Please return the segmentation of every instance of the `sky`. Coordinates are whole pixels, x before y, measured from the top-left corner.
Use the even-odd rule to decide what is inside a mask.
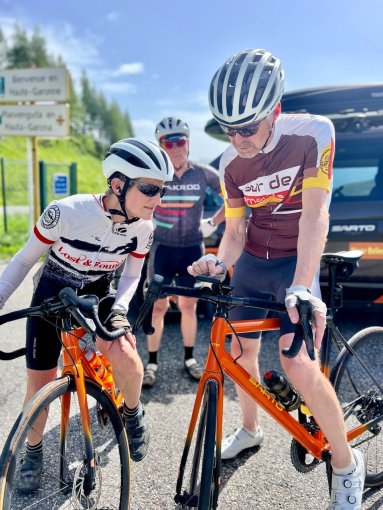
[[[135,135],[154,141],[155,126],[164,116],[178,116],[187,122],[191,129],[190,159],[201,162],[210,162],[225,149],[226,144],[209,137],[203,130],[210,117],[207,94],[211,78],[228,57],[246,48],[264,48],[280,58],[285,72],[285,91],[322,86],[383,82],[383,39],[382,35],[383,1],[377,0],[196,0],[163,3],[159,0],[20,0],[0,0],[0,26],[7,38],[11,36],[16,23],[31,33],[37,26],[46,40],[48,53],[63,57],[78,88],[80,74],[84,69],[94,86],[110,100],[115,100],[131,117]]]

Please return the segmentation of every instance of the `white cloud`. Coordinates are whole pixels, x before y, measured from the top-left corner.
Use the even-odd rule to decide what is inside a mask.
[[[110,12],[106,15],[106,19],[109,21],[115,22],[114,21],[118,20],[118,13],[113,11],[111,12]]]
[[[143,118],[141,119],[132,119],[132,123],[135,135],[136,136],[140,137],[153,142],[157,142],[154,135],[156,123],[154,120],[150,119]]]
[[[129,63],[123,64],[114,72],[114,76],[119,76],[128,74],[129,75],[142,74],[144,71],[144,64],[141,62],[137,62],[133,63]]]
[[[99,84],[99,87],[105,91],[118,94],[132,94],[136,93],[137,89],[136,88],[133,84],[125,82],[121,83],[113,82],[104,82]]]
[[[88,32],[83,32],[80,37],[77,36],[72,25],[68,23],[62,23],[59,28],[55,25],[45,24],[39,28],[42,35],[46,41],[47,52],[57,58],[60,56],[66,64],[69,69],[74,80],[78,80],[83,69],[100,66],[102,62],[98,49],[101,39],[94,35]],[[15,25],[18,24],[24,28],[30,36],[34,29],[32,25],[28,20],[20,18],[4,17],[0,17],[0,24],[6,38],[10,38],[14,31]]]

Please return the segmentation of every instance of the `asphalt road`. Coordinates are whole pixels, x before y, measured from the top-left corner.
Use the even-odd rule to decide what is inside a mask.
[[[178,322],[168,322],[166,328],[160,358],[160,369],[156,386],[149,390],[144,390],[142,399],[145,403],[152,436],[151,448],[146,458],[138,464],[132,464],[132,501],[131,510],[175,510],[173,500],[178,467],[196,390],[196,383],[190,380],[183,369],[183,353]],[[222,474],[222,486],[219,508],[227,510],[278,510],[318,510],[328,508],[328,491],[324,466],[320,466],[314,471],[305,475],[296,472],[290,461],[290,438],[287,433],[260,411],[265,440],[260,449],[246,452],[233,461],[224,463]],[[1,382],[0,387],[1,412],[0,417],[0,447],[2,448],[13,423],[21,409],[25,386],[24,359],[0,363]],[[340,328],[345,335],[351,334],[361,328],[370,325],[383,325],[382,312],[370,309],[346,310],[341,315]],[[224,434],[229,434],[240,422],[239,407],[233,384],[228,380],[225,386],[224,421]],[[0,349],[9,350],[24,345],[24,321],[1,326]],[[278,368],[279,364],[276,358],[277,340],[276,335],[270,335],[263,343],[261,358],[261,371]],[[4,311],[9,311],[28,306],[32,290],[30,275],[26,281],[9,300]],[[209,321],[200,319],[196,351],[196,357],[202,361],[207,349]],[[375,510],[383,508],[383,491],[367,490],[364,496],[363,510]],[[139,335],[138,340],[139,350],[146,362],[145,338]]]

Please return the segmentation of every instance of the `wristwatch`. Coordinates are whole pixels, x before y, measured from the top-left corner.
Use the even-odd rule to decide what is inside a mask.
[[[217,225],[213,218],[209,218],[207,221],[207,224],[208,222],[211,226],[216,227]]]

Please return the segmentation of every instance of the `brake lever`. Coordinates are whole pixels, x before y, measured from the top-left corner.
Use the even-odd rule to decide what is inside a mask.
[[[292,358],[297,355],[301,348],[303,341],[305,341],[308,354],[311,360],[315,360],[315,354],[313,336],[311,326],[309,320],[311,317],[311,311],[310,302],[307,300],[302,300],[298,298],[297,305],[299,316],[299,321],[297,324],[293,341],[290,347],[282,349],[282,355],[285,357]]]

